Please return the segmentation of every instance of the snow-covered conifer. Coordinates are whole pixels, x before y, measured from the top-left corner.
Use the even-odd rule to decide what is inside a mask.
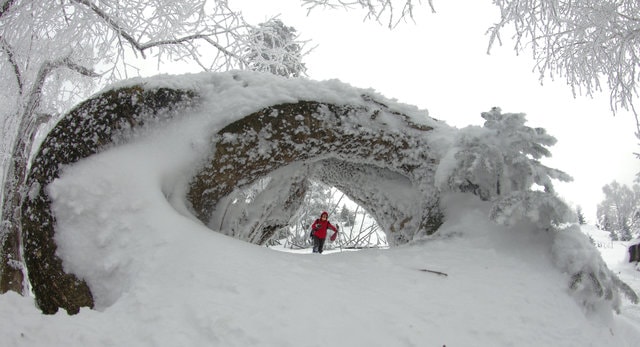
[[[341,210],[340,214],[340,218],[341,220],[344,224],[344,226],[353,226],[355,221],[355,213],[353,212],[344,204]]]
[[[586,223],[586,219],[584,215],[583,210],[581,206],[577,206],[576,209],[576,214],[578,219],[578,223],[581,225],[585,225]]]
[[[448,178],[439,182],[441,190],[471,192],[488,201],[515,192],[529,191],[535,185],[543,187],[545,191],[553,193],[552,179],[563,181],[572,181],[569,175],[559,170],[547,167],[540,162],[540,158],[552,156],[547,148],[557,141],[542,128],[532,128],[525,125],[526,119],[523,113],[502,113],[499,108],[494,108],[488,112],[481,113],[485,121],[483,128],[468,127],[461,130],[461,134],[448,155],[455,157],[455,163],[448,173],[441,173]]]

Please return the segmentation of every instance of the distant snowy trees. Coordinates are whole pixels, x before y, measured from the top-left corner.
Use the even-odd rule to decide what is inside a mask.
[[[605,185],[602,189],[605,196],[604,200],[598,205],[597,210],[598,225],[600,229],[610,232],[610,236],[612,240],[628,241],[634,238],[640,237],[640,185],[635,184],[631,188],[626,185],[613,181],[612,183]]]
[[[345,197],[344,193],[335,188],[317,181],[310,181],[306,195],[298,212],[293,216],[291,225],[287,226],[278,237],[286,238],[285,247],[294,248],[302,248],[311,247],[311,241],[309,237],[310,226],[319,216],[322,211],[330,212],[329,221],[340,228],[338,239],[326,245],[328,250],[336,247],[353,248],[360,248],[384,246],[388,246],[386,239],[382,236],[383,232],[377,224],[372,216],[359,206],[353,211],[345,204],[338,208]],[[358,226],[355,220],[358,219]]]
[[[344,204],[340,212],[339,216],[341,221],[344,225],[345,226],[349,227],[350,226],[354,226],[356,213],[352,211]]]

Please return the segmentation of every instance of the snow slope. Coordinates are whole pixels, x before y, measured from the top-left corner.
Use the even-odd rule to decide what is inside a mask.
[[[640,334],[637,306],[624,305],[622,314],[609,317],[585,313],[568,293],[566,278],[555,269],[548,254],[546,235],[497,228],[484,218],[486,212],[481,203],[471,200],[458,209],[465,217],[445,225],[439,237],[388,250],[371,250],[320,255],[284,253],[245,243],[211,232],[187,219],[173,215],[130,225],[137,233],[125,233],[104,242],[104,246],[130,247],[135,258],[120,262],[122,275],[117,277],[122,290],[112,304],[95,311],[84,309],[76,317],[60,313],[53,316],[40,315],[31,298],[23,298],[11,293],[1,296],[0,335],[7,346],[52,346],[75,345],[102,346],[323,346],[327,345],[350,346],[635,346]],[[107,267],[108,263],[87,251],[85,261]],[[146,246],[139,241],[145,237],[154,237]],[[444,272],[447,276],[425,272],[420,269]],[[119,212],[128,217],[141,211]]]

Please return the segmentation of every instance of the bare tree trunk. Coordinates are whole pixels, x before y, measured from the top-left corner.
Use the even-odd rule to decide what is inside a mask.
[[[89,77],[98,77],[94,72],[72,62],[69,58],[65,57],[59,60],[46,62],[41,66],[34,82],[26,97],[25,103],[18,114],[20,121],[13,144],[4,184],[0,230],[0,294],[12,290],[24,295],[27,287],[25,281],[26,277],[24,272],[26,267],[22,253],[22,243],[21,206],[27,194],[26,185],[29,161],[39,125],[49,120],[49,116],[40,116],[37,111],[42,95],[42,88],[47,77],[53,70],[64,67]],[[19,84],[22,79],[16,65],[16,74]],[[21,86],[21,94],[24,88]]]
[[[2,221],[0,225],[0,257],[0,293],[12,291],[25,295],[27,290],[24,262],[22,250],[21,205],[26,194],[25,185],[27,173],[28,162],[37,130],[40,123],[35,117],[23,117],[17,133],[22,135],[17,137],[14,141],[11,160],[10,160],[3,192],[4,196],[2,208]]]

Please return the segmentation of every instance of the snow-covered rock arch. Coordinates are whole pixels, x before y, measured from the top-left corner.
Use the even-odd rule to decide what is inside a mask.
[[[22,207],[25,257],[30,280],[40,308],[46,313],[54,313],[61,307],[74,314],[83,306],[93,306],[94,302],[90,286],[64,270],[55,242],[56,217],[53,213],[47,186],[60,176],[64,167],[96,153],[133,141],[148,128],[163,127],[167,123],[201,117],[203,138],[185,138],[201,157],[183,172],[189,172],[185,186],[168,192],[160,185],[157,190],[173,201],[181,199],[190,213],[210,228],[256,243],[267,241],[276,228],[284,226],[299,207],[309,179],[319,180],[337,187],[368,210],[388,234],[388,239],[396,243],[406,242],[416,235],[433,233],[442,222],[434,178],[442,149],[446,147],[451,128],[427,116],[426,112],[387,99],[370,90],[357,89],[336,81],[318,82],[303,80],[290,80],[269,75],[235,72],[222,74],[205,74],[156,78],[132,81],[113,87],[83,103],[66,115],[48,135],[35,158],[28,179],[29,195]],[[236,189],[272,174],[271,199],[265,199],[258,218],[241,230],[225,230],[223,200]]]
[[[406,115],[392,111],[384,104],[377,102],[366,105],[337,105],[311,101],[270,106],[226,126],[215,135],[215,151],[191,183],[187,197],[199,219],[215,228],[230,232],[235,236],[257,243],[265,242],[277,228],[285,226],[298,208],[306,190],[305,180],[312,178],[337,187],[370,212],[387,233],[392,243],[402,243],[412,239],[416,233],[433,233],[440,222],[433,181],[437,160],[429,145],[429,134],[435,128],[414,123]],[[279,170],[269,189],[271,198],[263,202],[271,206],[259,209],[266,212],[249,221],[247,227],[232,231],[223,228],[226,208],[216,208],[223,198],[236,189],[286,166],[292,166],[292,170]],[[363,95],[366,102],[373,99]],[[389,130],[389,122],[394,124]]]

